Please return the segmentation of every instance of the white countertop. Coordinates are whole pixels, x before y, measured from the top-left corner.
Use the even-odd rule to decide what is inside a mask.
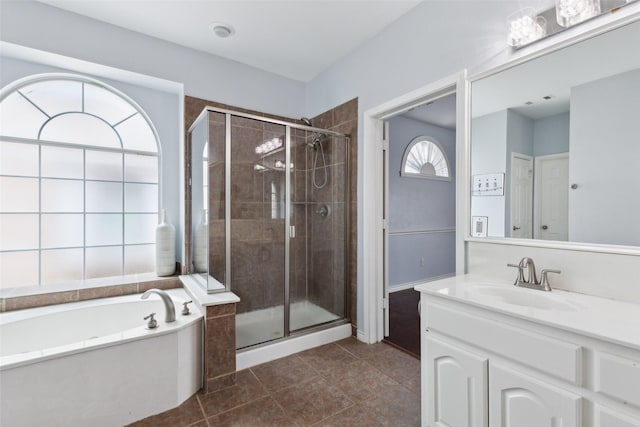
[[[510,315],[534,322],[562,329],[640,350],[640,304],[632,303],[559,290],[549,292],[512,286],[514,282],[469,275],[462,275],[417,285],[414,289],[424,294],[452,300]],[[486,295],[481,289],[495,288],[513,294],[517,291],[520,301],[513,303],[490,292]],[[545,302],[548,298],[551,307],[545,307]],[[529,299],[533,305],[526,305]]]
[[[240,301],[240,298],[232,292],[221,292],[209,294],[205,290],[203,284],[202,284],[196,280],[196,276],[188,275],[181,275],[179,277],[184,286],[184,287],[191,296],[199,305],[203,306],[222,305],[220,304],[236,303]]]

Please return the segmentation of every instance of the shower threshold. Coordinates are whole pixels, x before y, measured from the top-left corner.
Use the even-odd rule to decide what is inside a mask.
[[[262,309],[236,315],[236,348],[240,349],[284,337],[284,305]],[[293,331],[342,319],[342,316],[337,315],[307,300],[290,303],[290,330]]]

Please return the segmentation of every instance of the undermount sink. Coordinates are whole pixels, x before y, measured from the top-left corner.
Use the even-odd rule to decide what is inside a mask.
[[[572,311],[578,311],[580,307],[551,292],[547,292],[515,287],[506,287],[487,285],[476,285],[467,290],[473,297],[486,297],[493,300],[498,300],[504,303],[518,306],[542,309]]]

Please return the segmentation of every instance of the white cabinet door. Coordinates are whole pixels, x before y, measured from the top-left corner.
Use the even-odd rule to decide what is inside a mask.
[[[424,390],[427,395],[427,408],[423,408],[423,416],[427,421],[426,425],[432,427],[486,427],[488,422],[487,407],[487,359],[462,349],[447,344],[425,333],[423,337],[425,341],[426,353],[423,360],[423,366],[425,370],[426,386]]]
[[[490,427],[579,427],[581,423],[581,398],[577,395],[537,380],[533,378],[510,370],[495,364],[491,362],[490,367],[489,401]]]
[[[594,427],[640,427],[640,416],[632,416],[619,413],[611,409],[606,408],[599,404],[596,404],[594,410]]]

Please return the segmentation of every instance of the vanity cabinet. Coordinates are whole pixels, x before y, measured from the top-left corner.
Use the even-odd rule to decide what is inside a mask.
[[[474,304],[467,304],[441,296],[423,293],[421,298],[422,380],[422,426],[434,427],[640,427],[640,350],[540,323],[532,311],[530,320],[523,316],[514,316]]]

